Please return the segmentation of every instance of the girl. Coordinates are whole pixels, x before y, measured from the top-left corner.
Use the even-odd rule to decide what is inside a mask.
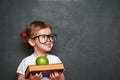
[[[19,65],[17,69],[18,76],[18,80],[28,80],[26,79],[25,78],[25,71],[28,65],[35,65],[35,61],[38,56],[46,56],[48,58],[49,62],[49,64],[62,63],[62,62],[57,56],[49,54],[47,53],[52,49],[53,45],[54,41],[55,43],[56,38],[56,34],[52,34],[52,29],[50,25],[44,22],[40,21],[34,21],[32,22],[27,26],[25,31],[23,35],[22,33],[22,37],[24,41],[28,44],[29,44],[30,47],[32,47],[33,53],[29,56],[23,59]],[[47,77],[48,78],[43,77],[42,73],[40,72],[41,73],[37,73],[34,75],[30,74],[29,79],[30,80],[65,80],[64,75],[64,73],[54,72],[50,73],[50,77],[49,78]]]

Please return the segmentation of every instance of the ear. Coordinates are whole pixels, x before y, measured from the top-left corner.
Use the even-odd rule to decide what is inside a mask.
[[[35,46],[35,43],[33,39],[29,39],[28,42],[31,46]]]

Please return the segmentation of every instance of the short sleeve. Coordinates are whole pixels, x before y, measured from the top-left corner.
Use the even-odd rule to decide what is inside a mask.
[[[27,63],[26,65],[24,58],[19,65],[17,69],[17,73],[19,73],[23,75],[25,75],[25,71],[27,67]]]

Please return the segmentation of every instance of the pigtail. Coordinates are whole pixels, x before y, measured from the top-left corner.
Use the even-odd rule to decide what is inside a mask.
[[[24,33],[20,33],[21,41],[25,43],[28,43],[27,35],[24,31]]]
[[[32,53],[33,53],[34,50],[32,46],[29,45],[28,40],[28,36],[26,32],[22,32],[21,34],[20,32],[21,41],[22,41],[25,48],[26,48],[27,52]]]

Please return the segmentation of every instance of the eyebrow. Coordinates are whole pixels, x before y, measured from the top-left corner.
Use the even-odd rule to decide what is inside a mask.
[[[36,36],[43,35],[52,35],[52,33],[50,34],[39,34]]]

